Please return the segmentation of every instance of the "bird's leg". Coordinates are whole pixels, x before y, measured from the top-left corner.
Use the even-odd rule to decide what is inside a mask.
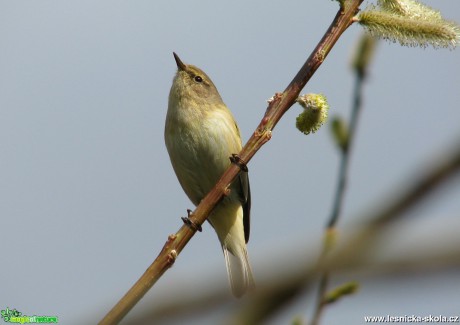
[[[192,230],[202,232],[202,227],[194,221],[189,218],[192,216],[192,210],[188,209],[187,210],[188,217],[183,217],[181,218],[184,223],[185,224],[191,228]]]
[[[241,171],[246,172],[248,172],[248,170],[246,162],[240,158],[238,154],[233,154],[231,155],[233,156],[229,157],[231,162],[239,167]]]

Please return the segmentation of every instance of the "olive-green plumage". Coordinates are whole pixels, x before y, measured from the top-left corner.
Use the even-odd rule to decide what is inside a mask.
[[[213,187],[230,164],[229,158],[232,154],[239,153],[242,147],[239,130],[233,117],[210,78],[200,69],[192,65],[185,65],[174,52],[178,69],[170,91],[168,109],[165,128],[165,142],[174,170],[183,189],[192,202],[197,205]],[[235,296],[240,296],[254,285],[251,268],[248,259],[246,246],[249,236],[250,192],[248,176],[247,172],[241,172],[231,186],[231,194],[218,204],[211,214],[208,219],[218,235],[223,250],[232,291]]]

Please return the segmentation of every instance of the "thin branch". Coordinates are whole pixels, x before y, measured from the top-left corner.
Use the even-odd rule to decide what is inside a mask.
[[[342,209],[344,196],[347,184],[348,173],[348,169],[351,153],[358,124],[358,120],[362,106],[362,92],[364,80],[364,74],[357,74],[356,76],[352,109],[350,120],[347,145],[342,151],[338,183],[332,212],[326,228],[334,228],[336,225]]]
[[[344,31],[354,22],[353,18],[363,0],[348,0],[340,9],[326,33],[310,56],[297,74],[282,94],[277,94],[269,105],[264,117],[255,131],[238,156],[247,164],[256,153],[271,137],[271,132],[284,114],[294,103],[300,92],[321,64]],[[177,257],[196,231],[196,227],[192,228],[184,224],[175,235],[170,235],[161,252],[155,260],[136,283],[100,322],[99,325],[118,324],[123,318],[138,302],[174,262]],[[218,182],[197,207],[190,217],[193,224],[202,225],[212,210],[228,191],[230,185],[240,171],[239,167],[235,164],[231,164]]]
[[[335,233],[335,228],[341,214],[347,183],[351,149],[353,145],[358,123],[358,119],[362,108],[362,100],[363,86],[366,74],[364,71],[357,69],[355,83],[353,101],[348,132],[346,145],[341,148],[341,160],[335,197],[331,214],[326,230],[326,236],[332,233]],[[325,298],[328,288],[330,276],[329,272],[326,271],[321,277],[318,290],[316,306],[311,324],[311,325],[315,325],[319,324],[320,317],[326,304],[324,297]],[[322,259],[326,257],[330,249],[329,239],[325,244],[320,258]]]
[[[311,323],[313,325],[319,324],[319,321],[324,309],[326,303],[325,302],[324,298],[326,294],[328,285],[329,285],[329,272],[325,271],[322,275],[320,281],[317,294],[317,300],[314,315],[312,320]]]

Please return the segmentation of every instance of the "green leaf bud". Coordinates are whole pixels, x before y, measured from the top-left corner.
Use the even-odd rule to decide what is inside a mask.
[[[336,143],[341,150],[344,151],[347,149],[349,138],[349,132],[348,127],[345,121],[340,117],[337,116],[332,119],[331,123],[331,127],[330,129],[333,137]]]
[[[356,282],[348,282],[334,289],[327,293],[324,299],[324,303],[328,304],[336,301],[342,297],[346,295],[349,295],[355,293],[359,288],[359,284]]]

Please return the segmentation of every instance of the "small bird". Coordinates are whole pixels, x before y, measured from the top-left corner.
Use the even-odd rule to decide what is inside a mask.
[[[165,141],[172,165],[178,179],[184,191],[196,207],[199,203],[214,186],[230,164],[230,155],[239,153],[242,147],[239,129],[230,111],[224,103],[217,89],[207,74],[197,67],[183,63],[175,52],[173,53],[178,69],[173,81],[169,96],[168,108],[165,126]],[[246,244],[249,238],[250,226],[250,206],[251,202],[249,181],[247,172],[241,171],[230,187],[230,193],[217,205],[208,218],[208,220],[216,232],[223,251],[232,292],[236,297],[240,297],[250,288],[254,286],[254,282],[247,252]]]

